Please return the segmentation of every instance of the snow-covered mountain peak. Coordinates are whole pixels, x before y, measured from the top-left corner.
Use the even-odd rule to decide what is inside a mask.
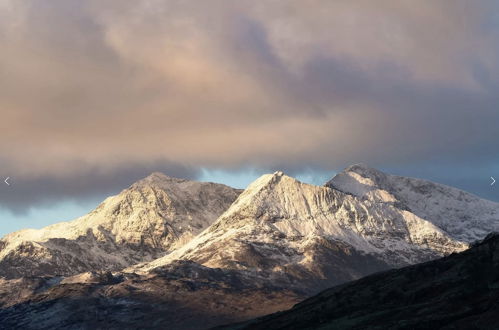
[[[384,180],[386,174],[379,170],[375,168],[370,167],[363,163],[359,163],[348,166],[345,170],[340,173],[347,173],[351,175],[356,174],[356,177],[361,177],[365,179],[367,185],[369,181],[372,184]]]
[[[294,179],[292,178],[287,176],[281,171],[275,171],[277,172],[262,175],[250,184],[247,188],[248,191],[254,191],[259,190],[264,187],[268,187],[279,182],[282,177],[287,177],[291,179]]]
[[[222,224],[228,221],[231,223],[236,219],[240,219],[240,217],[233,217],[233,213],[245,214],[245,219],[258,219],[260,214],[267,213],[276,215],[287,211],[294,213],[307,208],[304,204],[304,198],[296,199],[296,195],[300,194],[309,196],[314,194],[315,190],[324,188],[303,183],[292,177],[286,175],[280,171],[272,173],[263,175],[250,184],[247,188],[221,217],[218,222]]]
[[[265,174],[261,176],[251,183],[248,186],[241,194],[236,201],[231,209],[237,208],[244,204],[252,203],[252,199],[257,198],[260,194],[265,193],[272,190],[277,185],[287,182],[287,184],[294,184],[297,180],[284,174],[282,171],[277,171],[271,174]]]
[[[357,163],[349,166],[344,170],[347,171],[354,171],[360,173],[367,173],[372,172],[370,173],[380,172],[380,171],[376,169],[371,167],[364,163]]]

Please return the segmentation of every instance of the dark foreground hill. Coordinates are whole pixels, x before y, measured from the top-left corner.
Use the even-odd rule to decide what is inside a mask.
[[[352,282],[329,289],[296,305],[289,310],[269,315],[241,324],[224,327],[224,329],[400,329],[499,329],[499,233],[490,235],[480,243],[476,244],[469,250],[433,261],[377,274]]]

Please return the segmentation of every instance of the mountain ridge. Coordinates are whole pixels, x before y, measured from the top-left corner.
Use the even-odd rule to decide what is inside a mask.
[[[453,252],[462,251],[468,246],[468,242],[462,242],[449,236],[445,231],[428,221],[390,204],[367,201],[327,186],[317,186],[303,183],[280,172],[261,176],[248,187],[220,218],[189,243],[166,256],[145,264],[129,267],[128,271],[149,271],[157,267],[161,267],[177,259],[194,261],[208,267],[244,270],[253,269],[272,272],[276,277],[288,278],[291,273],[297,281],[314,283],[326,279],[320,286],[339,283],[366,275],[370,272],[407,265],[436,258]],[[341,256],[337,265],[319,266],[318,260],[334,260],[339,255],[350,256],[350,263]],[[346,266],[356,264],[364,258],[364,265],[359,268]]]

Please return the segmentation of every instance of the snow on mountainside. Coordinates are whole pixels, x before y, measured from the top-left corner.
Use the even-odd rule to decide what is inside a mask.
[[[329,187],[304,184],[279,172],[259,178],[246,189],[226,212],[213,224],[188,244],[164,257],[132,269],[146,271],[168,264],[177,259],[190,260],[209,267],[267,272],[273,276],[301,281],[305,279],[310,283],[323,280],[329,285],[357,278],[378,270],[426,261],[452,252],[464,250],[468,244],[450,236],[447,232],[419,216],[394,204],[381,203],[376,200],[362,199]]]
[[[420,179],[389,175],[361,164],[351,166],[328,182],[326,186],[354,195],[364,200],[390,204],[409,211],[418,216],[431,222],[445,231],[455,239],[470,242],[482,239],[492,231],[499,231],[499,204],[478,197],[455,188]]]
[[[104,269],[115,270],[162,256],[169,251],[186,243],[217,219],[239,195],[240,191],[221,184],[204,183],[172,178],[160,173],[154,173],[148,177],[139,181],[115,196],[109,197],[93,211],[86,215],[73,221],[58,223],[38,230],[28,229],[9,234],[0,240],[0,275],[8,278],[34,275],[75,274],[86,271]]]

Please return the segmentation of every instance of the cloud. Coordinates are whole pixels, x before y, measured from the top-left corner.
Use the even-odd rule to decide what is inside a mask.
[[[52,198],[89,195],[110,187],[117,187],[158,167],[186,176],[195,176],[197,169],[279,168],[297,172],[307,167],[334,171],[351,163],[361,161],[380,167],[429,162],[436,158],[456,163],[470,160],[491,163],[498,157],[492,156],[498,137],[498,33],[495,3],[487,1],[455,1],[451,7],[445,1],[269,1],[265,2],[216,0],[208,2],[171,0],[101,1],[54,0],[49,2],[0,0],[0,133],[0,172],[17,179],[19,195],[2,195],[2,204],[18,207],[47,199],[38,196],[50,186]]]

